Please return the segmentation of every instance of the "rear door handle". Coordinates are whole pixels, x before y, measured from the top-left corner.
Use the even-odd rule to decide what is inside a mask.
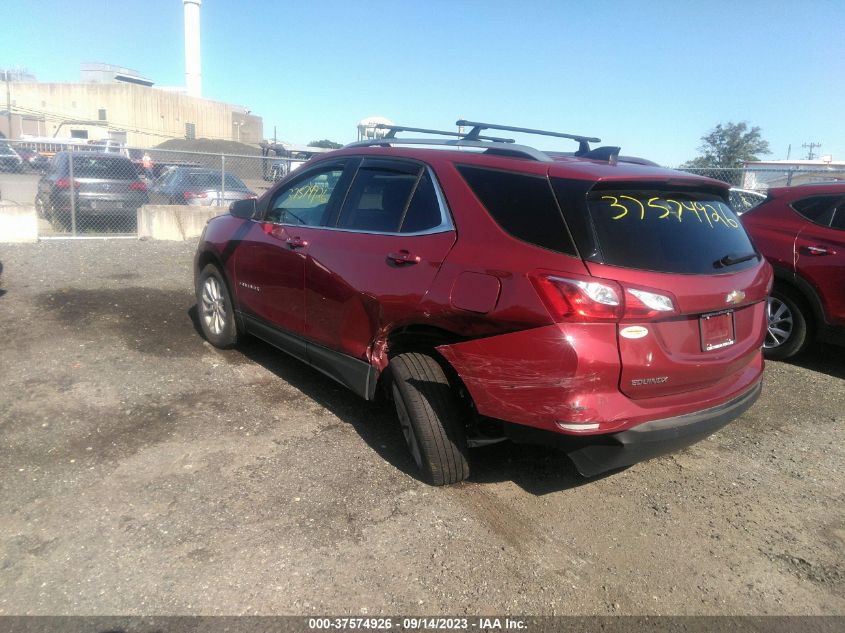
[[[410,253],[409,251],[403,249],[397,252],[392,252],[387,255],[387,259],[398,265],[411,265],[420,263],[421,257]]]
[[[297,236],[298,237],[290,237],[286,239],[286,242],[291,249],[295,249],[307,247],[309,243],[301,238]]]
[[[804,246],[800,247],[800,251],[806,254],[814,256],[835,255],[836,251],[832,249],[820,246],[811,245],[809,246]]]

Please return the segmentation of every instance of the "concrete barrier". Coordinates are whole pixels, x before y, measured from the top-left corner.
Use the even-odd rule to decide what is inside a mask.
[[[209,219],[227,212],[227,207],[195,207],[184,205],[144,205],[138,209],[137,216],[138,238],[181,241],[198,237]]]
[[[38,219],[35,207],[31,205],[20,205],[0,200],[0,242],[36,242],[38,238]]]

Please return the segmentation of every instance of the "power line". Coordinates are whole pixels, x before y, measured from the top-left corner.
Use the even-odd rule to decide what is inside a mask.
[[[813,160],[815,157],[813,150],[816,148],[820,148],[822,145],[821,143],[812,142],[808,143],[801,144],[803,148],[808,148],[807,160]]]

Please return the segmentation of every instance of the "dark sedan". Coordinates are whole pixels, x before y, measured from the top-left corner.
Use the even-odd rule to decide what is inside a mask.
[[[22,171],[23,167],[23,161],[19,154],[6,142],[0,141],[0,170],[5,171]]]

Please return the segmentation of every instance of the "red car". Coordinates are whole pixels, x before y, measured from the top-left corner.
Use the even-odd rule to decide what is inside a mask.
[[[775,281],[768,308],[768,332],[765,344],[765,353],[768,358],[783,359],[801,353],[814,338],[845,345],[845,182],[812,184],[769,189],[767,200],[741,217],[756,246],[774,267]]]
[[[302,360],[369,400],[380,394],[393,400],[408,447],[425,480],[433,484],[455,483],[469,476],[468,448],[505,440],[561,444],[586,477],[624,466],[701,440],[745,411],[760,395],[766,300],[772,281],[772,269],[756,251],[727,201],[728,187],[725,183],[657,167],[645,160],[620,157],[617,148],[588,146],[599,139],[461,121],[470,131],[453,139],[395,139],[397,131],[427,133],[433,131],[392,127],[385,138],[358,142],[310,161],[257,200],[233,203],[230,214],[209,221],[195,258],[197,300],[203,334],[217,347],[233,346],[244,332],[253,334]],[[548,154],[506,139],[480,135],[486,129],[564,136],[580,144],[573,154]]]

